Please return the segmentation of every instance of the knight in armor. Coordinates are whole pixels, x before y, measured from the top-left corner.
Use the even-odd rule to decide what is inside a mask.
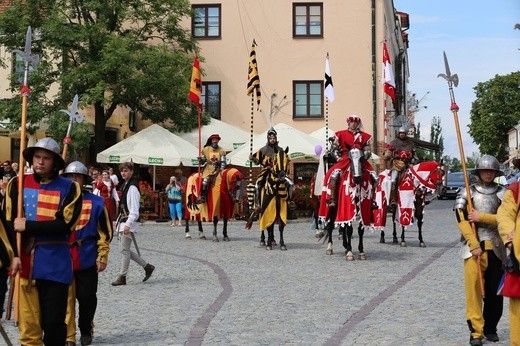
[[[275,129],[271,127],[267,133],[267,141],[266,145],[261,148],[255,153],[249,156],[249,160],[256,164],[262,165],[262,169],[257,178],[255,185],[255,198],[256,196],[255,204],[259,207],[259,200],[261,191],[265,185],[265,183],[269,170],[269,166],[278,151],[283,151],[284,149],[279,146],[277,138],[277,133]],[[287,177],[285,177],[290,191],[289,195],[290,197],[294,186],[294,183]]]
[[[218,134],[213,134],[208,139],[201,152],[201,154],[198,159],[200,164],[205,165],[202,174],[202,189],[199,201],[203,203],[207,200],[208,191],[214,180],[216,174],[226,168],[226,151],[218,145],[221,138]]]
[[[371,135],[361,130],[362,126],[360,117],[356,115],[351,115],[347,117],[348,129],[336,132],[332,146],[330,150],[329,156],[333,158],[336,162],[328,171],[325,177],[325,184],[330,190],[330,198],[327,202],[330,207],[335,207],[337,203],[338,186],[341,175],[350,166],[350,159],[348,155],[351,149],[358,149],[362,151],[363,155],[361,160],[365,170],[369,172],[374,183],[379,179],[372,166],[368,160],[371,156],[370,141]]]
[[[415,146],[413,140],[407,136],[406,128],[402,127],[398,131],[398,137],[391,141],[384,153],[384,157],[387,161],[391,160],[391,183],[390,206],[395,207],[396,201],[398,182],[402,173],[412,164],[418,163],[418,159],[415,152]]]
[[[456,199],[454,207],[458,227],[462,235],[462,245],[461,254],[464,260],[464,275],[466,299],[466,317],[470,332],[470,345],[482,345],[484,337],[489,341],[495,342],[499,340],[497,333],[497,325],[501,317],[503,309],[503,297],[497,294],[497,289],[503,274],[502,264],[506,256],[506,250],[497,228],[497,212],[507,188],[497,185],[494,181],[495,177],[503,174],[499,169],[499,161],[491,155],[483,155],[477,162],[475,172],[478,178],[476,183],[472,184],[469,189],[474,210],[469,211],[467,207],[468,197],[465,189],[461,190]],[[485,297],[482,296],[479,280],[479,271],[481,271],[484,285]],[[475,236],[470,222],[475,224],[477,234]]]

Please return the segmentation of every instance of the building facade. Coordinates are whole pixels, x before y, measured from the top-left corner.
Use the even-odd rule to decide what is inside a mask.
[[[402,125],[402,117],[407,115],[406,95],[408,78],[407,33],[409,23],[408,14],[396,11],[392,0],[339,0],[319,1],[253,0],[243,1],[227,0],[215,1],[191,0],[194,17],[185,19],[183,24],[199,41],[203,88],[203,108],[215,118],[250,131],[252,117],[254,133],[266,131],[268,124],[286,123],[308,133],[324,126],[336,131],[346,128],[346,116],[356,114],[362,118],[364,130],[372,135],[373,149],[380,155],[385,144],[393,138],[395,130]],[[146,126],[127,109],[118,109],[107,123],[107,144],[120,141]],[[254,40],[262,95],[259,109],[246,92],[249,58]],[[396,89],[395,103],[384,93],[382,80],[383,45],[385,41],[388,48]],[[327,101],[324,94],[325,59],[328,54],[335,95],[334,102]],[[9,68],[0,71],[0,97],[9,97],[7,76],[12,72]],[[0,142],[5,144],[0,159],[11,159],[15,149],[12,140],[3,138]],[[88,108],[84,110],[87,122],[93,124],[94,118]],[[91,163],[94,153],[86,154],[90,157],[81,159]],[[411,127],[414,123],[412,118],[406,126]],[[280,138],[281,145],[290,145]],[[4,50],[0,54],[13,54]],[[17,68],[15,58],[12,68]]]

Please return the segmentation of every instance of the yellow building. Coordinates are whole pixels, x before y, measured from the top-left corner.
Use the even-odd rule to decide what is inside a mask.
[[[182,22],[199,41],[203,84],[203,102],[206,110],[216,118],[249,131],[251,122],[251,112],[254,107],[254,132],[259,133],[267,129],[266,119],[274,106],[279,108],[272,124],[286,123],[308,133],[327,125],[334,130],[346,129],[346,115],[357,114],[362,118],[365,131],[372,134],[374,148],[380,155],[385,138],[389,141],[393,138],[395,116],[406,113],[405,99],[408,74],[407,39],[408,15],[395,10],[393,0],[340,0],[318,1],[251,0],[245,1],[226,0],[214,1],[192,0],[195,16]],[[107,122],[107,145],[119,141],[145,126],[136,119],[134,125],[128,110],[119,108]],[[262,95],[259,112],[246,94],[247,74],[250,51],[253,40],[257,42],[256,51]],[[387,44],[398,96],[394,105],[384,93],[382,82],[383,42]],[[323,91],[326,54],[328,54],[335,95],[335,102],[327,102]],[[5,77],[10,70],[0,71],[0,97],[9,97],[5,92],[8,82]],[[6,150],[2,144],[0,159],[8,159],[14,152],[11,146]],[[87,108],[87,121],[93,124],[93,118]],[[387,99],[387,118],[384,111],[384,99]],[[85,162],[93,162],[91,151]],[[281,145],[291,145],[280,138]],[[0,137],[0,145],[6,140]],[[12,53],[1,51],[3,55]]]

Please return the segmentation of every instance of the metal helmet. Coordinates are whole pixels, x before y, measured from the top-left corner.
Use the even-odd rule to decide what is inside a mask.
[[[34,153],[37,149],[43,149],[53,154],[55,158],[55,165],[58,170],[64,169],[65,165],[65,161],[61,156],[59,144],[53,139],[49,137],[45,137],[37,141],[34,146],[26,148],[23,152],[23,156],[25,160],[32,164],[32,160]]]
[[[88,170],[86,166],[82,163],[78,161],[73,161],[65,168],[62,174],[63,175],[72,174],[72,173],[84,175],[84,176],[89,177]]]
[[[487,155],[482,155],[477,161],[476,166],[475,173],[478,174],[479,170],[493,170],[497,172],[497,176],[499,176],[503,175],[503,172],[499,169],[500,165],[499,161],[493,156],[489,155],[485,154]]]
[[[267,135],[268,139],[271,136],[273,136],[277,137],[277,134],[276,130],[272,127],[268,130]]]
[[[398,131],[398,133],[407,133],[407,129],[406,131],[405,127],[400,127]]]

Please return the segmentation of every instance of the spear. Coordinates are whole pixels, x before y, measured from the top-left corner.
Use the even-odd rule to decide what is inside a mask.
[[[466,163],[460,128],[458,117],[458,112],[459,108],[456,103],[453,88],[453,86],[457,87],[459,80],[457,74],[452,75],[449,66],[447,57],[445,52],[443,52],[445,69],[446,74],[439,74],[438,77],[444,78],[448,83],[451,102],[450,110],[452,111],[454,117],[455,127],[457,135],[459,150],[461,159],[462,167],[467,199],[467,205],[468,213],[473,210],[473,205],[470,192],[470,186],[468,177],[466,173]],[[480,256],[476,257],[478,268],[478,276],[482,297],[484,297],[485,293],[482,272],[480,264],[481,260]],[[475,223],[471,222],[471,226],[474,236],[478,238],[478,236]]]
[[[71,135],[72,125],[74,121],[80,123],[84,120],[84,116],[77,112],[78,108],[78,95],[76,94],[73,99],[71,109],[70,111],[66,110],[59,110],[69,116],[69,122],[67,132],[65,137],[63,141],[64,145],[62,154],[62,158],[66,161],[67,154],[68,150],[68,145],[72,144]]]
[[[21,119],[20,142],[19,167],[20,167],[22,174],[19,175],[18,180],[17,213],[17,217],[19,218],[23,217],[23,180],[24,176],[22,168],[24,167],[24,163],[23,152],[26,146],[26,134],[27,118],[28,98],[31,92],[28,85],[29,67],[37,68],[39,61],[39,56],[31,54],[31,49],[32,31],[29,25],[26,34],[25,47],[24,51],[14,50],[14,52],[20,55],[24,61],[24,74],[23,85],[20,92],[22,100]],[[16,325],[18,322],[19,304],[20,274],[19,272],[15,275],[14,286],[14,290],[13,301],[14,299],[13,318]],[[21,235],[18,231],[16,234],[16,244],[18,253],[20,256],[22,250],[21,247]],[[8,309],[10,309],[10,305],[8,305]]]

